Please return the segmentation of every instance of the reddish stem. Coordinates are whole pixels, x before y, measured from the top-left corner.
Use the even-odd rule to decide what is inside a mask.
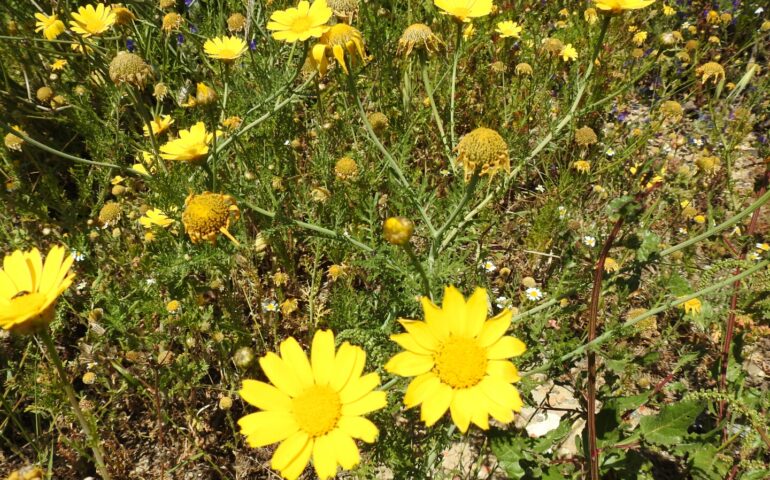
[[[719,392],[725,392],[727,383],[727,373],[729,362],[729,353],[731,348],[735,327],[736,311],[738,296],[740,288],[740,280],[733,283],[733,293],[730,302],[730,309],[727,320],[726,330],[721,352],[720,369]],[[761,208],[757,208],[753,213],[746,234],[750,237],[754,235],[758,221]],[[727,403],[723,399],[719,404],[717,421],[720,422],[727,416]],[[766,192],[768,179],[770,181],[770,171],[765,172],[764,184],[758,192],[758,196],[762,195]],[[745,246],[739,258],[743,261],[746,257],[747,249]],[[726,243],[731,250],[736,251],[729,241],[725,239]],[[723,433],[724,438],[728,438],[726,428]],[[736,268],[735,274],[740,273],[740,268]],[[747,247],[751,249],[751,244]]]
[[[589,349],[588,356],[588,370],[587,421],[589,452],[589,471],[591,480],[599,480],[599,473],[596,422],[596,354]],[[588,342],[593,341],[596,337],[597,318],[605,261],[625,219],[621,216],[616,222],[610,234],[604,243],[594,272],[593,285],[589,310],[588,329]]]

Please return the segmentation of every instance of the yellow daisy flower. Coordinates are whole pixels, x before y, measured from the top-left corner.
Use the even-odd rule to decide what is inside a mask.
[[[337,351],[332,331],[317,331],[313,339],[309,358],[292,336],[280,344],[280,355],[269,351],[259,362],[270,383],[245,379],[239,394],[245,401],[261,410],[242,417],[237,421],[250,447],[257,448],[281,442],[272,457],[271,466],[287,479],[294,480],[300,476],[312,456],[314,469],[321,480],[335,477],[338,465],[348,471],[360,462],[360,454],[354,439],[370,443],[374,442],[379,432],[376,426],[363,416],[387,406],[386,392],[373,390],[381,383],[377,373],[362,374],[366,358],[364,350],[345,341]]]
[[[155,117],[150,122],[151,127],[153,135],[158,136],[165,132],[174,122],[170,115],[163,115]],[[144,136],[149,137],[150,133],[148,128],[145,124],[143,127]]]
[[[99,2],[96,6],[90,5],[78,8],[78,11],[71,14],[73,21],[69,21],[73,31],[86,38],[95,35],[100,35],[109,29],[116,21],[116,16],[111,7]]]
[[[565,62],[572,61],[576,60],[578,57],[578,53],[571,43],[569,43],[562,48],[559,54]]]
[[[274,12],[271,16],[271,20],[267,25],[267,29],[273,31],[272,35],[274,39],[291,43],[299,41],[304,41],[311,37],[318,38],[330,28],[326,24],[333,14],[332,9],[327,5],[326,0],[315,0],[312,5],[308,1],[302,0],[296,8],[291,8]]]
[[[160,147],[161,158],[168,160],[172,160],[185,161],[193,163],[203,160],[209,154],[209,145],[213,139],[213,133],[207,132],[204,122],[198,122],[187,130],[181,130],[179,133],[179,138],[172,140]]]
[[[692,299],[688,300],[681,305],[684,310],[685,310],[685,314],[690,314],[697,315],[701,313],[702,309],[702,303],[697,297]]]
[[[359,30],[347,24],[337,24],[329,28],[320,38],[320,42],[312,48],[310,60],[313,65],[323,75],[328,71],[328,57],[333,56],[340,65],[345,73],[349,73],[344,56],[346,50],[351,60],[351,65],[357,55],[364,63],[367,57],[364,48],[363,36]]]
[[[185,201],[185,209],[182,215],[182,223],[193,244],[202,241],[208,241],[215,245],[218,233],[224,235],[236,245],[240,243],[228,232],[231,220],[237,220],[240,216],[240,211],[233,196],[207,192],[199,194],[190,194]]]
[[[421,298],[426,321],[399,319],[408,333],[394,335],[390,338],[405,349],[387,362],[385,368],[388,372],[405,377],[415,377],[407,388],[403,402],[408,409],[421,404],[421,419],[429,426],[435,424],[449,408],[452,420],[462,432],[466,432],[471,422],[483,429],[489,429],[489,415],[503,423],[510,423],[523,404],[518,391],[512,384],[520,379],[517,369],[507,358],[523,355],[526,349],[524,342],[505,334],[511,323],[512,312],[508,309],[487,321],[487,291],[479,288],[466,300],[456,288],[449,286],[445,290],[442,308],[425,298]]]
[[[145,213],[139,220],[140,224],[145,228],[151,228],[156,225],[161,227],[166,228],[173,224],[174,220],[170,218],[160,209],[155,208],[147,211]]]
[[[461,22],[469,22],[474,18],[480,17],[488,15],[492,12],[493,6],[492,0],[434,0],[434,5],[444,11],[443,13],[451,15],[457,20]]]
[[[64,68],[68,63],[69,62],[65,59],[57,59],[49,65],[52,71],[56,71],[63,70]]]
[[[49,252],[44,263],[39,250],[35,248],[29,251],[17,250],[4,258],[3,267],[0,271],[0,328],[17,333],[30,333],[48,324],[53,318],[56,299],[72,284],[75,274],[68,272],[74,260],[65,246],[53,246]]]
[[[248,47],[245,41],[239,37],[231,36],[227,37],[224,36],[206,40],[204,44],[204,52],[210,57],[221,61],[225,63],[232,63],[245,53]]]
[[[66,27],[62,21],[57,18],[59,17],[55,14],[48,16],[42,13],[35,13],[35,18],[37,19],[35,32],[39,32],[42,31],[45,38],[49,40],[56,39],[60,34],[64,32]]]
[[[619,13],[625,10],[632,10],[644,8],[655,2],[655,0],[595,0],[596,8],[603,11],[610,11],[613,13]]]
[[[501,38],[512,38],[519,39],[521,33],[523,29],[517,22],[511,21],[505,21],[497,23],[495,32],[499,33]]]

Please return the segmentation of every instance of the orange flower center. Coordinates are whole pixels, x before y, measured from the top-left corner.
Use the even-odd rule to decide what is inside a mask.
[[[292,411],[295,419],[301,430],[313,437],[322,436],[335,428],[341,416],[341,401],[338,393],[328,386],[314,385],[292,400]]]
[[[451,337],[442,344],[434,355],[435,370],[441,382],[457,389],[469,388],[479,383],[486,374],[487,364],[486,350],[480,346],[474,339],[459,337]]]

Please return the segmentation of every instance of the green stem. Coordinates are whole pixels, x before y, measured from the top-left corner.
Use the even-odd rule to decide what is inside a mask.
[[[439,131],[441,140],[451,167],[452,171],[456,169],[454,157],[453,156],[446,135],[443,124],[434,99],[433,90],[429,77],[427,59],[423,57],[424,53],[420,52],[421,73],[424,86],[431,108],[433,117]]]
[[[659,253],[660,256],[666,256],[678,251],[709,237],[737,223],[742,219],[749,215],[762,206],[770,200],[770,190],[760,197],[748,207],[732,217],[704,232],[679,244],[666,249]]]
[[[474,193],[480,177],[477,170],[476,172],[474,172],[469,181],[464,194],[459,203],[457,204],[447,220],[439,229],[434,237],[434,242],[440,242],[443,234],[449,228],[472,197]]]
[[[46,348],[49,358],[54,365],[60,378],[60,382],[71,405],[76,417],[87,437],[93,452],[97,470],[104,480],[110,480],[110,476],[104,461],[104,456],[97,433],[91,429],[91,427],[81,410],[73,389],[69,382],[61,360],[58,354],[53,340],[49,332],[46,327],[39,332],[39,336]]]
[[[367,118],[366,113],[360,100],[353,76],[347,75],[349,90],[355,101],[358,108],[358,112],[367,133],[370,139],[384,156],[390,168],[395,173],[397,178],[406,192],[408,197],[416,207],[423,221],[428,228],[431,236],[435,238],[436,230],[426,212],[414,194],[414,190],[407,180],[404,174],[398,164],[381,142],[373,130]]]
[[[462,32],[463,24],[458,21],[456,25],[455,48],[453,58],[450,99],[450,125],[451,145],[453,148],[456,144],[455,123],[455,95],[456,89],[457,67],[459,59],[462,39]]]
[[[683,304],[689,300],[709,294],[733,283],[741,280],[770,265],[770,260],[766,260],[755,265],[751,268],[744,271],[737,275],[729,277],[696,292],[667,302],[660,306],[645,312],[635,317],[628,320],[620,326],[606,331],[602,334],[598,336],[592,341],[588,342],[573,350],[561,356],[557,359],[527,372],[522,373],[522,376],[530,376],[536,373],[541,373],[548,370],[555,363],[562,363],[584,354],[590,349],[597,347],[627,329],[646,319],[659,314],[669,309]]]
[[[425,270],[417,257],[411,244],[412,243],[407,242],[403,246],[404,251],[406,252],[415,268],[418,272],[421,278],[423,286],[424,293],[429,299],[433,300],[431,287],[430,282]]]
[[[346,241],[366,252],[374,252],[373,248],[349,236],[340,234],[335,231],[310,223],[292,219],[287,219],[289,223],[294,225],[323,235],[335,240]],[[241,203],[245,205],[252,210],[262,215],[272,219],[276,218],[276,213],[254,205],[247,201],[241,200]]]
[[[21,138],[26,142],[32,145],[56,156],[76,162],[94,166],[98,166],[112,168],[130,173],[139,174],[135,171],[118,165],[107,163],[88,160],[62,152],[33,139],[26,134],[12,128],[3,121],[0,121],[0,127],[7,132]]]

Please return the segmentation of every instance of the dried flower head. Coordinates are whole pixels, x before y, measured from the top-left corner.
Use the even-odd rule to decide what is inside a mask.
[[[373,112],[367,115],[367,119],[373,130],[378,135],[384,132],[389,126],[389,121],[387,116],[381,112]]]
[[[25,142],[22,138],[18,136],[13,133],[7,133],[4,138],[4,142],[5,146],[8,150],[15,151],[22,151],[22,146]],[[26,131],[25,131],[19,126],[17,125],[12,127],[12,131],[13,130],[22,134],[26,135]]]
[[[458,155],[456,161],[464,167],[466,182],[470,180],[474,173],[478,171],[478,175],[494,176],[500,169],[510,172],[510,161],[507,144],[497,131],[488,128],[480,127],[470,132],[462,138],[456,148]]]
[[[435,35],[429,26],[421,23],[416,23],[407,27],[404,31],[398,42],[397,54],[407,56],[413,51],[420,52],[424,52],[429,55],[438,52],[444,45],[442,41]]]
[[[725,70],[719,63],[715,62],[707,62],[706,64],[699,66],[696,70],[697,75],[702,76],[702,83],[705,84],[708,80],[713,79],[714,84],[718,83],[720,79],[725,79]]]
[[[101,225],[105,227],[111,226],[116,224],[120,218],[122,214],[122,209],[119,203],[110,201],[104,204],[100,211],[98,215],[98,220]]]
[[[234,33],[244,31],[246,23],[246,18],[242,13],[237,12],[230,15],[227,20],[227,26],[229,31]]]
[[[664,118],[672,120],[677,121],[681,119],[683,115],[683,109],[680,103],[675,101],[670,100],[662,103],[660,108],[660,112]]]
[[[354,180],[358,175],[358,166],[354,159],[347,156],[344,156],[337,161],[334,168],[335,175],[338,179],[343,181]]]
[[[521,76],[531,76],[533,73],[533,69],[531,65],[527,63],[523,62],[521,62],[515,66],[515,71],[516,75]]]
[[[597,143],[598,139],[596,134],[592,128],[588,126],[585,126],[580,128],[575,131],[575,142],[582,147],[586,147]]]
[[[202,241],[208,241],[215,245],[217,236],[220,232],[238,246],[238,241],[232,236],[228,230],[231,220],[235,222],[240,216],[240,211],[233,196],[207,192],[199,194],[190,194],[185,201],[185,207],[182,217],[182,222],[188,235],[193,243],[198,243]]]
[[[142,58],[135,54],[124,51],[120,51],[109,64],[109,75],[111,80],[117,85],[125,83],[129,84],[141,89],[146,85],[147,79],[152,77],[152,69]]]
[[[183,17],[179,14],[175,12],[170,12],[165,15],[162,20],[162,30],[167,33],[179,29],[184,21]]]

